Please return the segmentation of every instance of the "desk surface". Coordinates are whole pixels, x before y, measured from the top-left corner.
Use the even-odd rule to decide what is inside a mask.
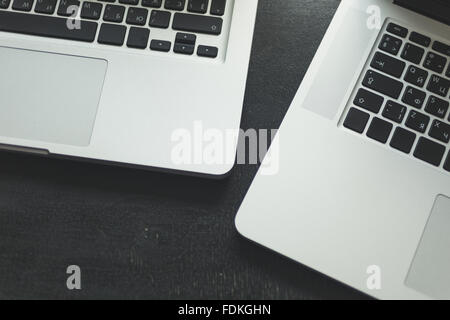
[[[227,180],[214,181],[98,165],[12,154],[1,152],[0,157],[0,298],[57,298],[242,299],[282,299],[365,298],[362,294],[241,238],[234,229],[234,216],[257,170],[256,166],[237,166]],[[338,5],[339,0],[260,0],[257,22],[242,123],[242,128],[278,128],[326,30]],[[66,290],[66,267],[74,263],[82,268],[82,291]]]

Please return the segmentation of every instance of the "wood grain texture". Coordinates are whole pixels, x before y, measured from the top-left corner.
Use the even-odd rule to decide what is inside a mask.
[[[0,157],[0,298],[63,299],[93,298],[116,299],[291,299],[364,298],[361,294],[330,279],[245,240],[238,235],[234,227],[234,216],[257,170],[257,166],[237,166],[228,179],[215,181],[92,164],[42,158],[1,152]],[[260,0],[259,10],[246,94],[242,128],[278,128],[338,5],[339,0]],[[77,263],[82,269],[82,291],[74,292],[66,290],[66,266]]]

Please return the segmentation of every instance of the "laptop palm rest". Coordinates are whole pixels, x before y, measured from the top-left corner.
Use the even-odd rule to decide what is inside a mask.
[[[407,286],[435,299],[450,299],[450,203],[450,199],[444,196],[438,196],[435,203],[420,243],[410,269],[406,282]]]
[[[78,146],[89,146],[106,72],[108,63],[104,60],[11,48],[0,47],[0,136],[20,139]]]

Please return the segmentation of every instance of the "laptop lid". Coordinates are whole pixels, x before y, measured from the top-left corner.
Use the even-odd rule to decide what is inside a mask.
[[[394,3],[429,17],[444,23],[450,25],[450,0],[394,0]]]

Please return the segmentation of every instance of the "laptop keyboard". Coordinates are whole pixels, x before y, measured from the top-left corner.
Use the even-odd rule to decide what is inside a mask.
[[[173,51],[178,54],[192,55],[197,47],[197,55],[201,57],[216,58],[219,52],[219,47],[205,43],[197,43],[197,34],[219,37],[223,30],[223,17],[230,6],[226,0],[108,0],[90,1],[68,0],[0,0],[0,31],[86,42],[95,43],[108,46],[125,46],[129,48],[165,52]],[[171,29],[178,32],[175,39],[165,38],[151,38],[151,29]]]
[[[395,23],[389,23],[382,31],[376,47],[370,56],[368,64],[362,73],[360,82],[352,96],[351,103],[344,117],[344,127],[413,157],[430,165],[441,168],[445,171],[450,172],[450,117],[449,110],[450,100],[449,96],[450,84],[450,44],[438,40]]]

